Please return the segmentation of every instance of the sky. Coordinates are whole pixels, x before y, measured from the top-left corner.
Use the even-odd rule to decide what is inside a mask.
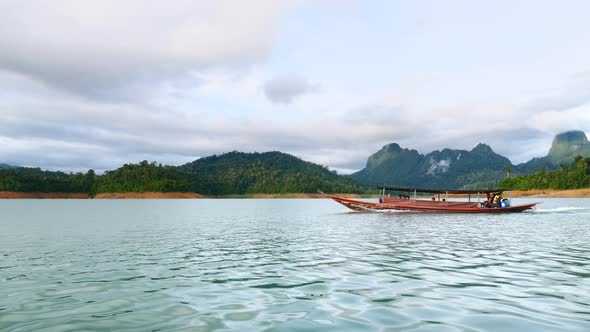
[[[590,130],[590,1],[480,1],[264,0],[70,1],[0,0],[0,163],[74,172],[94,169],[98,172],[145,160],[176,166],[202,157],[236,150],[246,152],[282,151],[347,174],[364,168],[368,156],[390,142],[425,153],[446,148],[470,150],[482,141],[517,164],[546,154],[555,134],[568,130]]]

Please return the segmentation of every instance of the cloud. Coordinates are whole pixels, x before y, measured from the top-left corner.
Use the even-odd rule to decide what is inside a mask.
[[[1,3],[2,20],[0,27],[0,69],[25,75],[55,88],[98,100],[125,100],[138,97],[144,97],[160,84],[190,75],[191,71],[220,66],[245,66],[264,61],[273,45],[276,20],[291,8],[292,1],[261,0],[244,2],[227,0],[211,1],[175,1],[173,5],[163,0],[150,1],[132,0],[122,2],[114,0],[78,1],[57,0],[52,2],[28,1],[9,1]]]
[[[263,88],[266,96],[271,102],[288,104],[305,94],[319,91],[319,85],[310,82],[306,79],[293,74],[288,74],[286,75],[281,75],[269,80],[265,83]]]
[[[590,130],[589,77],[587,71],[565,83],[563,78],[588,64],[586,45],[567,39],[570,31],[550,30],[560,43],[549,44],[544,33],[526,39],[540,44],[512,62],[514,49],[507,44],[501,56],[473,46],[473,36],[460,21],[449,19],[445,12],[433,11],[429,26],[408,38],[406,19],[414,23],[424,8],[383,10],[384,2],[359,10],[355,5],[347,9],[339,2],[329,3],[319,13],[317,1],[291,10],[299,1],[260,0],[256,1],[143,1],[9,1],[0,2],[0,162],[56,169],[106,169],[145,159],[177,165],[203,156],[234,150],[247,151],[279,150],[346,172],[363,168],[369,155],[391,142],[426,153],[446,147],[469,150],[481,141],[490,144],[494,150],[518,162],[546,154],[554,134],[565,129]],[[514,15],[515,20],[499,36],[509,37],[522,24],[521,15]],[[580,14],[577,31],[587,31],[585,17]],[[386,24],[397,11],[401,20],[394,26]],[[530,61],[529,55],[547,54],[542,62]],[[580,61],[574,61],[565,54],[579,56]],[[521,39],[512,41],[520,49]],[[562,41],[573,48],[559,47]],[[281,112],[276,112],[276,104],[281,104]],[[460,22],[449,27],[446,22]]]
[[[278,150],[348,173],[364,167],[367,157],[386,144],[396,142],[404,147],[418,149],[422,154],[446,147],[469,150],[481,141],[490,144],[495,151],[521,162],[545,154],[555,133],[550,126],[556,119],[547,115],[564,113],[542,113],[531,122],[516,122],[507,111],[490,118],[487,108],[448,114],[454,121],[437,121],[436,111],[417,111],[409,106],[382,103],[368,104],[341,110],[318,112],[312,117],[294,117],[288,118],[269,112],[266,118],[261,112],[251,116],[235,112],[219,112],[215,109],[183,107],[178,109],[166,102],[156,103],[149,106],[62,98],[49,89],[37,86],[33,82],[19,81],[11,77],[4,81],[0,74],[0,91],[8,91],[6,85],[33,92],[34,99],[29,95],[9,94],[3,97],[0,115],[0,162],[19,165],[38,166],[51,169],[82,171],[92,168],[98,171],[119,167],[124,163],[147,160],[170,164],[181,164],[203,156],[235,150],[248,152]],[[212,85],[205,84],[212,93],[219,93],[216,83]],[[201,96],[197,91],[188,96],[190,103]],[[565,113],[578,121],[582,112]],[[470,126],[457,126],[458,116]],[[253,83],[248,81],[243,83],[250,87]]]
[[[524,110],[530,112],[561,112],[581,107],[590,103],[590,72],[580,72],[572,76],[566,85],[545,93],[549,96],[544,96],[534,99],[526,106]]]

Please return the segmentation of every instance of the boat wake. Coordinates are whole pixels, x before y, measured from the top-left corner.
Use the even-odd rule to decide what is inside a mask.
[[[425,213],[422,211],[402,210],[386,209],[379,209],[365,208],[361,208],[363,209],[352,211],[348,211],[348,213],[370,213],[391,214],[398,214],[417,213]]]
[[[541,208],[537,208],[535,212],[538,213],[561,213],[578,212],[582,210],[587,210],[587,208],[581,207],[556,207],[558,208],[545,209]]]
[[[425,213],[422,211],[402,210],[398,210],[388,209],[387,210],[381,209],[372,209],[369,211],[385,214],[396,214],[419,213]]]

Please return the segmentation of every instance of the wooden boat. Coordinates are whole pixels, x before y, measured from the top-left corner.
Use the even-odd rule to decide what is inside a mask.
[[[398,187],[383,186],[379,188],[379,202],[372,202],[347,198],[339,196],[322,193],[327,197],[355,211],[370,211],[391,210],[456,213],[509,213],[522,212],[533,209],[538,203],[532,203],[517,205],[511,205],[511,194],[509,199],[502,199],[497,206],[493,207],[486,206],[486,202],[492,193],[502,193],[502,190],[455,190],[421,189]],[[449,195],[467,195],[468,201],[448,201]],[[436,197],[418,198],[417,193],[426,194],[434,194]],[[392,195],[391,192],[397,193],[400,192],[413,194],[411,198],[410,195]],[[472,196],[477,196],[477,201],[472,201]],[[445,194],[445,197],[441,199],[441,194]],[[485,195],[482,202],[482,194]]]

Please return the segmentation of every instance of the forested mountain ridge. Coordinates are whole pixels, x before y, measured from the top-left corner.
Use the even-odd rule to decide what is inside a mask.
[[[572,163],[577,156],[590,157],[590,143],[583,131],[566,131],[555,136],[550,149],[546,156],[534,158],[527,162],[516,166],[516,171],[520,173],[527,173],[536,171],[545,168],[549,170],[553,170],[557,169],[562,165],[568,165]]]
[[[98,176],[92,169],[85,173],[71,173],[44,171],[38,168],[15,167],[0,163],[0,191],[88,193],[92,195],[107,192],[192,192],[208,195],[224,195],[270,193],[313,193],[319,189],[326,192],[355,193],[368,193],[371,187],[384,184],[434,188],[460,188],[471,189],[495,187],[509,172],[513,176],[543,170],[547,177],[556,169],[565,170],[577,155],[590,158],[590,144],[582,131],[569,131],[556,136],[547,155],[519,165],[513,165],[509,159],[494,152],[490,146],[480,143],[471,150],[444,149],[423,155],[414,150],[403,148],[394,143],[386,145],[368,158],[365,169],[348,176],[340,176],[326,167],[302,160],[294,156],[277,151],[257,153],[232,152],[204,157],[180,166],[170,166],[144,161],[137,164],[127,164]],[[526,181],[525,187],[537,180]],[[580,170],[580,165],[571,167]],[[570,187],[572,179],[566,181]]]
[[[191,175],[192,191],[204,194],[215,195],[265,193],[310,193],[315,192],[319,189],[329,192],[339,192],[362,193],[368,189],[346,177],[340,176],[326,167],[302,160],[289,154],[276,151],[261,153],[246,153],[234,151],[228,153],[201,158],[194,161],[178,167],[180,171]]]
[[[0,191],[29,192],[52,192],[73,193],[92,192],[95,182],[94,171],[90,170],[86,174],[80,173],[73,174],[56,171],[45,171],[38,168],[16,167],[14,168],[8,168],[0,169]]]
[[[315,193],[319,189],[326,192],[359,193],[366,193],[368,188],[361,185],[346,177],[340,176],[323,166],[304,161],[291,155],[279,152],[252,153],[233,152],[201,158],[181,166],[170,166],[144,161],[137,164],[127,164],[98,176],[92,169],[85,173],[70,174],[62,172],[44,171],[38,168],[22,168],[0,169],[0,191],[35,192],[85,192],[92,196],[98,193],[143,192],[153,191],[160,192],[193,192],[209,195],[224,195],[269,193]]]
[[[405,149],[394,143],[385,146],[368,159],[366,168],[351,175],[351,178],[361,183],[369,185],[392,184],[397,185],[436,188],[448,187],[453,188],[467,188],[471,186],[486,187],[497,183],[502,177],[504,165],[512,165],[508,159],[494,152],[488,145],[480,143],[470,151],[446,149],[429,153],[425,155],[419,153],[415,150]]]
[[[558,190],[569,189],[578,189],[590,187],[590,157],[577,156],[570,165],[563,164],[556,170],[549,170],[546,168],[530,173],[514,177],[506,178],[500,182],[499,187],[503,189],[529,190],[534,189],[554,189]]]
[[[143,161],[137,164],[126,164],[117,169],[109,171],[100,176],[96,176],[91,194],[110,192],[112,193],[129,192],[191,192],[190,178],[185,174],[181,172],[174,166],[163,165],[152,162]]]
[[[462,150],[445,149],[431,152],[425,155],[419,153],[415,150],[403,148],[395,143],[389,144],[369,157],[365,168],[351,175],[351,178],[366,185],[378,185],[385,184],[437,188],[461,188],[468,189],[494,187],[509,173],[515,175],[533,172],[541,169],[554,170],[559,168],[561,164],[569,164],[579,155],[583,157],[590,157],[590,145],[583,131],[568,131],[555,136],[551,148],[546,156],[533,159],[525,163],[514,165],[509,159],[494,152],[490,146],[480,143],[470,151]]]

